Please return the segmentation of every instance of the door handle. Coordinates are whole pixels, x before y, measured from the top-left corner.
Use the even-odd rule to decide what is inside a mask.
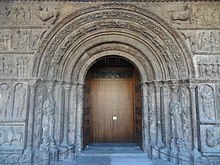
[[[113,120],[117,120],[117,116],[113,116]]]

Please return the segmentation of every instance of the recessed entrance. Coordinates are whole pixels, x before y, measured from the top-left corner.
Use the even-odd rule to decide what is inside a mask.
[[[118,56],[107,56],[109,57],[102,58],[95,62],[89,70],[86,79],[86,83],[84,91],[84,97],[83,134],[84,140],[83,144],[85,148],[89,143],[136,143],[141,146],[142,140],[142,121],[141,100],[140,79],[138,73],[136,69],[131,63],[124,59]]]

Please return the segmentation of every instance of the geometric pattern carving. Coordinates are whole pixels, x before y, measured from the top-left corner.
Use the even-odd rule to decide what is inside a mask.
[[[132,71],[124,70],[104,70],[100,71],[96,70],[91,72],[91,77],[94,78],[132,78],[133,76]]]

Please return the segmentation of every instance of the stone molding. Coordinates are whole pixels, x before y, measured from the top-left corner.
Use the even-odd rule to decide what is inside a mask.
[[[86,2],[84,3],[89,2],[115,2],[115,0],[0,0],[1,1],[9,2],[12,1],[12,2],[15,1],[19,1],[19,2],[23,1],[27,2],[28,1],[32,1],[47,2]],[[116,2],[218,2],[218,0],[119,0]]]
[[[178,32],[169,24],[158,16],[150,11],[138,7],[134,5],[122,3],[106,3],[104,4],[95,5],[88,8],[82,9],[79,10],[62,19],[58,22],[55,25],[45,36],[35,55],[35,64],[33,70],[33,76],[48,77],[48,73],[44,72],[50,68],[51,69],[57,70],[57,68],[62,67],[61,70],[65,70],[66,64],[64,62],[70,56],[68,52],[72,51],[76,47],[80,47],[79,45],[74,45],[74,44],[85,41],[84,37],[91,32],[93,38],[102,32],[101,25],[105,19],[105,21],[109,21],[111,31],[115,32],[115,20],[117,21],[116,15],[109,18],[103,18],[105,12],[110,12],[114,10],[120,14],[124,15],[128,15],[128,17],[121,19],[122,23],[133,24],[132,27],[127,29],[120,25],[119,29],[128,30],[128,34],[132,37],[135,35],[139,35],[148,40],[152,40],[153,43],[149,43],[159,49],[161,54],[159,58],[163,58],[164,67],[169,71],[165,71],[174,73],[174,70],[180,70],[175,76],[170,75],[171,79],[186,79],[194,76],[194,67],[192,63],[192,56]],[[82,47],[77,50],[80,51],[75,54],[84,54],[83,49],[89,49],[89,47],[85,48]],[[136,28],[134,24],[139,24],[143,29]],[[77,31],[76,28],[83,28]],[[148,32],[151,28],[152,32],[148,33]],[[157,35],[160,37],[151,37]],[[89,23],[90,27],[86,27]],[[58,58],[54,55],[59,55]]]

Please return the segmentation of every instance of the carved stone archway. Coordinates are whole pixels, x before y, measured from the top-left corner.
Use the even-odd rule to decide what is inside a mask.
[[[139,72],[142,81],[143,109],[143,148],[147,153],[150,145],[156,145],[163,148],[165,142],[168,148],[170,137],[162,137],[162,127],[159,121],[162,118],[160,113],[162,108],[160,104],[163,100],[160,95],[165,95],[166,87],[162,86],[169,84],[171,80],[177,82],[183,82],[194,77],[194,68],[192,58],[189,52],[180,36],[169,24],[153,13],[149,11],[130,4],[104,3],[105,4],[96,5],[75,12],[69,15],[56,24],[45,36],[35,55],[35,61],[33,69],[33,77],[44,79],[51,81],[64,82],[64,84],[74,84],[74,97],[72,101],[75,108],[70,109],[69,104],[68,93],[69,89],[65,88],[65,92],[64,112],[67,119],[69,114],[76,112],[76,117],[65,121],[64,126],[64,135],[63,139],[66,139],[66,144],[70,143],[76,145],[76,151],[81,153],[82,147],[82,123],[83,101],[83,86],[85,79],[85,75],[92,64],[101,57],[112,55],[117,55],[127,59],[136,67]],[[157,115],[155,122],[159,123],[157,127],[157,139],[155,144],[150,144],[148,115],[149,111],[148,96],[149,92],[148,88],[152,88],[155,100],[154,102]],[[68,125],[75,125],[76,128],[74,140],[68,139]],[[171,92],[167,89],[167,93]]]

